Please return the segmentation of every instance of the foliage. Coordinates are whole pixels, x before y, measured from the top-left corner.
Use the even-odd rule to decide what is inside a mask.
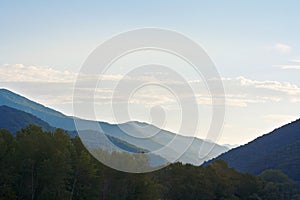
[[[240,173],[229,167],[225,161],[218,160],[207,166],[184,165],[180,163],[176,163],[153,173],[139,174],[133,174],[120,172],[105,166],[92,157],[84,147],[78,137],[72,138],[64,131],[60,129],[49,132],[45,132],[39,127],[31,125],[17,132],[15,137],[8,131],[0,129],[0,199],[125,199],[208,199],[288,199],[299,199],[300,194],[293,181],[279,171],[267,171],[256,177],[252,175]],[[118,158],[129,155],[114,153]],[[101,152],[101,156],[109,156],[105,152]]]

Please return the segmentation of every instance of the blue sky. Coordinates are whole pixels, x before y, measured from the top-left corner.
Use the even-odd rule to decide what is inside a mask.
[[[42,65],[53,65],[71,69],[75,66],[79,67],[89,52],[104,40],[119,32],[139,27],[160,27],[172,29],[183,33],[191,37],[202,45],[217,64],[221,72],[230,75],[235,72],[237,76],[243,73],[251,74],[257,70],[279,64],[285,64],[289,58],[299,57],[300,52],[296,47],[300,45],[299,32],[299,8],[300,4],[296,1],[277,2],[271,1],[252,1],[247,3],[239,1],[220,1],[214,2],[188,1],[184,3],[180,1],[150,1],[150,3],[144,3],[140,1],[111,1],[107,2],[95,1],[67,1],[63,2],[57,1],[28,1],[24,2],[16,1],[0,1],[1,39],[1,63],[13,63],[17,61],[27,64],[35,64],[40,61]],[[260,51],[259,47],[276,44],[283,43],[294,47],[293,52],[288,56],[274,56]]]
[[[100,43],[114,35],[129,30],[144,27],[158,27],[170,29],[183,33],[199,43],[213,60],[221,76],[227,79],[228,84],[225,88],[228,94],[239,96],[247,92],[247,103],[240,107],[228,106],[226,115],[228,129],[224,128],[223,138],[219,139],[221,143],[244,143],[273,128],[298,116],[300,109],[299,103],[300,71],[300,21],[300,1],[173,1],[55,1],[0,1],[0,71],[2,67],[2,78],[0,72],[0,79],[2,86],[21,93],[68,114],[72,113],[70,104],[54,101],[55,94],[46,96],[43,92],[30,84],[25,89],[24,84],[17,84],[8,77],[8,73],[21,73],[20,65],[40,74],[41,70],[29,66],[43,66],[45,71],[50,74],[54,71],[56,75],[61,72],[76,73],[86,58]],[[253,103],[253,98],[260,98],[263,92],[271,95],[274,101],[257,102]],[[248,85],[239,88],[234,82],[242,83],[245,78]],[[272,91],[257,91],[263,86],[272,87]],[[31,82],[24,77],[16,82]],[[284,94],[275,93],[281,88],[285,88]],[[105,122],[110,119],[103,116]],[[71,97],[64,97],[64,102]],[[242,131],[246,135],[239,135]],[[47,71],[47,67],[53,70]],[[7,71],[14,68],[12,72]]]

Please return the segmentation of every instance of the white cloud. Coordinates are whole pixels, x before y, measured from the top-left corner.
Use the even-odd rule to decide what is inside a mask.
[[[45,83],[43,82],[50,83],[73,83],[77,80],[78,73],[72,72],[65,70],[63,71],[54,69],[50,67],[44,66],[26,66],[22,64],[6,64],[0,67],[0,82],[38,82]],[[102,75],[101,78],[102,81],[115,81],[123,79],[130,79],[129,77],[125,77],[121,75]],[[81,74],[80,78],[82,81],[86,81],[88,82],[97,80],[101,77],[99,75],[91,74]]]
[[[282,54],[287,54],[291,52],[292,51],[292,47],[286,44],[282,43],[277,43],[272,45],[266,46],[265,47],[266,49],[270,51],[276,52]]]
[[[260,81],[248,79],[244,77],[238,77],[234,78],[222,78],[225,90],[226,105],[229,106],[242,107],[246,107],[250,104],[267,104],[271,102],[276,103],[283,101],[287,101],[293,103],[299,102],[298,101],[300,93],[300,88],[296,85],[288,82],[270,81],[268,80],[264,81]],[[148,105],[146,104],[170,104],[175,103],[174,98],[169,97],[165,91],[151,86],[151,90],[147,89],[146,92],[139,93],[136,98],[131,101],[131,103]],[[207,93],[203,93],[202,89],[201,93],[192,94],[188,94],[183,92],[175,95],[181,95],[182,98],[196,98],[197,102],[201,105],[207,105],[212,106],[212,101],[211,96]],[[121,93],[116,97],[118,98],[116,102],[125,103],[126,99],[125,100],[126,94]],[[191,81],[188,83],[192,85],[195,84],[201,85],[205,84],[201,81]],[[107,96],[107,90],[105,94],[101,91],[96,95],[100,97]],[[174,83],[176,88],[180,90],[177,91],[183,90],[178,83]],[[139,81],[134,79],[129,79],[126,81]],[[109,91],[113,94],[113,88]],[[219,102],[217,97],[216,102],[217,104]],[[99,103],[101,103],[101,99],[105,100],[101,97]]]
[[[300,59],[292,59],[288,61],[292,63],[293,64],[278,65],[278,67],[280,67],[282,69],[286,70],[290,69],[295,70],[299,70],[300,68]]]
[[[294,103],[300,103],[300,97],[294,97],[296,98],[291,98],[291,102]]]
[[[300,95],[300,89],[297,85],[287,82],[272,81],[268,80],[264,81],[253,80],[240,76],[241,77],[229,78],[223,78],[221,79],[223,83],[225,91],[226,103],[227,106],[246,107],[250,104],[260,104],[262,105],[270,103],[277,103],[281,101],[286,101],[292,103],[297,103]],[[197,99],[199,104],[208,105],[212,105],[211,96],[200,94],[196,94]],[[203,80],[195,80],[188,82],[191,84],[204,84]]]
[[[6,64],[1,67],[0,68],[0,81],[5,82],[71,82],[75,79],[76,75],[77,74],[69,71],[62,71],[56,70],[50,67],[42,66],[26,66],[22,64],[16,64],[12,65]]]
[[[289,60],[290,62],[299,63],[300,63],[300,59],[293,59]]]
[[[262,94],[266,94],[265,91],[272,92],[278,92],[282,93],[286,95],[299,95],[300,93],[300,89],[297,85],[287,82],[272,81],[268,80],[264,81],[260,81],[248,79],[244,77],[240,76],[241,77],[233,78],[223,78],[223,82],[225,86],[230,87],[228,88],[237,90],[236,86],[237,87],[241,89],[241,91],[246,91],[247,93],[251,92],[249,93],[260,96]]]
[[[286,44],[280,43],[278,43],[273,46],[274,50],[278,51],[280,53],[290,53],[292,49],[292,47]]]
[[[300,65],[278,65],[282,68],[280,69],[286,69],[284,70],[289,69],[294,69],[299,70],[300,69]]]
[[[0,68],[0,82],[4,83],[15,82],[19,82],[22,86],[25,83],[33,83],[28,86],[35,90],[38,88],[43,88],[43,95],[47,95],[47,100],[52,104],[59,104],[58,99],[64,99],[63,103],[71,103],[71,97],[73,90],[73,84],[77,77],[77,73],[66,71],[61,71],[53,69],[49,67],[33,66],[25,66],[21,64],[5,65]],[[252,80],[241,76],[233,78],[222,78],[225,90],[226,106],[246,107],[250,104],[265,104],[271,102],[278,102],[286,100],[292,103],[299,103],[300,89],[297,85],[288,82],[268,81],[270,80],[262,81]],[[106,104],[110,102],[114,91],[114,88],[120,80],[125,81],[124,84],[134,84],[141,85],[148,82],[157,81],[156,76],[139,76],[133,77],[118,75],[102,75],[102,80],[104,81],[103,88],[92,89],[89,82],[99,78],[99,76],[93,75],[83,75],[82,78],[88,83],[81,88],[88,92],[95,91],[95,99],[98,104],[102,103]],[[152,90],[147,89],[147,93],[140,93],[130,102],[137,104],[169,104],[176,103],[165,91],[158,88],[152,87]],[[183,98],[193,98],[192,94],[186,94],[184,84],[166,79],[163,79],[162,84],[167,82],[173,86],[180,95],[188,95]],[[211,95],[202,92],[194,95],[200,105],[212,105]],[[119,93],[115,102],[126,103],[126,94]],[[193,85],[204,85],[203,80],[192,80],[187,83]],[[80,99],[84,103],[86,94],[83,92]]]
[[[295,102],[298,98],[300,94],[300,88],[296,85],[288,82],[270,81],[268,80],[264,81],[260,81],[248,79],[244,77],[237,77],[235,78],[222,78],[225,90],[226,96],[226,103],[230,106],[234,106],[245,107],[250,104],[264,104],[272,102],[274,103],[282,101]]]

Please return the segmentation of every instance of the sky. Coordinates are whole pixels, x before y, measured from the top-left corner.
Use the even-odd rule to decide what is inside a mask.
[[[74,82],[82,65],[93,50],[100,44],[118,33],[144,27],[155,27],[177,31],[191,38],[202,47],[213,61],[222,79],[225,90],[226,100],[226,109],[223,129],[216,142],[222,144],[243,144],[284,124],[299,118],[300,104],[300,21],[300,1],[173,1],[83,1],[32,1],[0,1],[0,87],[6,88],[21,94],[31,99],[69,115],[73,115],[72,99]],[[176,132],[178,128],[178,106],[170,94],[160,88],[153,88],[148,90],[136,93],[136,100],[130,104],[132,111],[133,119],[143,121],[153,121],[149,115],[152,106],[163,106],[167,107],[169,121],[163,128]],[[195,135],[203,139],[211,116],[208,94],[204,94],[197,99],[201,110],[200,117],[204,124]],[[136,54],[115,64],[116,67],[146,62],[149,58],[158,59],[162,62],[169,60],[167,55],[148,52],[142,55]],[[107,107],[106,101],[111,95],[110,91],[98,91],[97,109],[102,111],[97,114],[97,120],[114,122],[111,112]],[[109,76],[105,78],[111,84],[116,84],[123,76],[113,77]],[[175,57],[169,64],[183,66]],[[90,118],[83,110],[78,117]],[[161,116],[161,111],[153,109],[157,116]],[[191,82],[195,79],[187,75]]]

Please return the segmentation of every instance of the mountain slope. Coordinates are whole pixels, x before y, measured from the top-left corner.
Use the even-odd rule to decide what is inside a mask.
[[[23,111],[18,110],[7,106],[0,106],[0,128],[2,128],[8,130],[14,134],[19,130],[31,124],[34,124],[43,128],[43,130],[48,131],[55,129],[49,125],[49,124],[38,118],[34,116]]]
[[[0,129],[4,129],[8,130],[14,134],[19,130],[26,127],[31,124],[39,126],[45,131],[51,131],[55,129],[56,128],[52,127],[46,122],[36,117],[31,114],[6,106],[0,106]],[[139,148],[133,145],[114,137],[110,136],[108,136],[108,138],[113,144],[126,151],[135,153],[140,152],[144,152],[147,150]],[[94,141],[90,139],[90,142],[86,143],[88,145],[92,147],[94,145]],[[70,133],[71,136],[74,136],[78,134],[75,131]],[[92,131],[86,131],[86,135],[90,136]]]
[[[111,124],[104,122],[98,122],[85,120],[76,118],[77,123],[81,123],[81,131],[89,130],[94,131],[99,131],[99,124],[105,134],[118,139],[135,146],[140,149],[144,149],[148,151],[158,151],[165,146],[165,151],[157,154],[165,158],[169,161],[179,161],[185,163],[190,163],[196,165],[200,165],[205,161],[215,157],[228,150],[228,147],[216,144],[196,138],[188,137],[180,135],[167,131],[146,123],[136,122],[129,122],[122,124]],[[0,89],[0,105],[5,105],[31,114],[43,120],[53,127],[65,129],[72,133],[76,130],[73,117],[65,115],[50,108],[44,106],[5,89]],[[176,142],[174,142],[172,146],[166,147],[174,138],[176,138]],[[184,147],[191,144],[189,148],[185,149]],[[178,160],[174,160],[179,156],[181,156]],[[181,152],[185,152],[182,156]],[[211,149],[211,151],[206,151]]]
[[[215,157],[229,150],[229,148],[225,146],[220,145],[194,137],[190,137],[184,136],[167,131],[159,128],[153,125],[142,122],[132,121],[127,123],[119,124],[111,124],[103,122],[100,122],[100,125],[105,134],[115,137],[134,145],[141,148],[146,149],[152,152],[155,151],[160,151],[163,147],[166,151],[162,151],[158,154],[171,162],[178,161],[185,163],[188,163],[196,165],[201,165],[205,161]],[[169,144],[173,142],[172,146]],[[189,147],[186,150],[185,147]],[[179,157],[177,161],[177,157]]]
[[[215,159],[222,159],[228,162],[228,165],[242,172],[248,172],[252,174],[257,175],[263,171],[267,169],[278,169],[282,171],[294,180],[300,183],[300,119],[299,119],[291,123],[283,126],[250,142],[247,144],[231,150],[223,154]]]
[[[5,105],[31,114],[45,121],[50,125],[57,128],[62,128],[68,130],[75,130],[75,128],[74,123],[72,118],[68,117],[61,113],[50,108],[44,106],[12,92],[8,90],[4,89],[0,89],[0,106]]]

